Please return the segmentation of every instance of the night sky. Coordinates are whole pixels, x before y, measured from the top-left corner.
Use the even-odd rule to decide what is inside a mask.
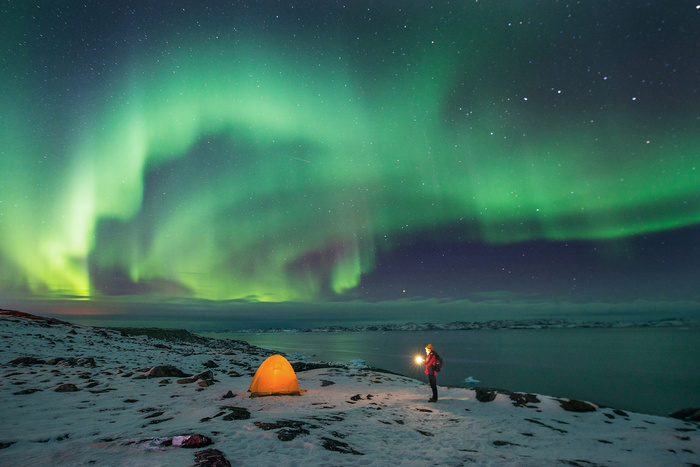
[[[687,1],[425,1],[197,2],[3,1],[0,5],[0,298],[0,306],[28,301],[109,303],[115,308],[152,303],[228,304],[265,302],[326,303],[460,302],[625,303],[700,304],[700,4]]]

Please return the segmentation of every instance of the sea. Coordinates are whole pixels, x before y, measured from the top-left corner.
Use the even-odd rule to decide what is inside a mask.
[[[630,411],[664,416],[684,408],[700,406],[700,328],[633,327],[629,328],[584,328],[359,332],[285,332],[265,333],[243,332],[198,332],[206,337],[237,339],[308,361],[361,362],[426,382],[426,397],[429,393],[424,366],[415,364],[415,356],[424,354],[424,347],[430,343],[444,359],[444,369],[438,374],[438,384],[465,387],[480,386],[590,401],[599,405]]]

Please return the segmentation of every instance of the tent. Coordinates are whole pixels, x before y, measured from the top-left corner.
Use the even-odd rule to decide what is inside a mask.
[[[300,390],[295,372],[288,360],[280,355],[273,355],[265,360],[258,369],[249,387],[250,397],[255,397],[275,395],[301,395],[305,390]]]

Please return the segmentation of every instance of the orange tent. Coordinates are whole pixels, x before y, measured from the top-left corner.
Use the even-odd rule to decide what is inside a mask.
[[[295,372],[288,360],[280,355],[273,355],[265,360],[258,369],[249,387],[250,397],[256,397],[274,395],[299,395],[306,390],[300,390]]]

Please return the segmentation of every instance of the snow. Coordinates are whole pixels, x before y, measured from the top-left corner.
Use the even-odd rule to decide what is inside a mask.
[[[249,398],[247,390],[257,366],[273,352],[239,342],[204,339],[199,342],[167,341],[148,337],[123,335],[118,331],[0,316],[0,409],[0,465],[32,464],[37,465],[165,466],[194,465],[196,452],[211,448],[219,450],[232,465],[292,466],[297,465],[512,465],[516,466],[569,465],[687,465],[700,463],[700,441],[697,424],[669,418],[596,407],[592,412],[568,412],[557,399],[536,394],[536,401],[516,405],[508,394],[499,393],[492,402],[479,402],[473,389],[440,387],[440,401],[428,404],[430,389],[426,382],[370,369],[361,362],[296,372],[300,387],[307,390],[303,395]],[[146,379],[143,374],[156,365],[171,365],[193,376],[212,372],[211,378],[156,377]],[[181,446],[195,433],[212,439],[211,447],[190,449]],[[11,364],[17,357],[34,357],[42,361],[58,357],[67,359],[59,363]],[[64,383],[77,385],[77,392],[55,392],[55,388]]]

